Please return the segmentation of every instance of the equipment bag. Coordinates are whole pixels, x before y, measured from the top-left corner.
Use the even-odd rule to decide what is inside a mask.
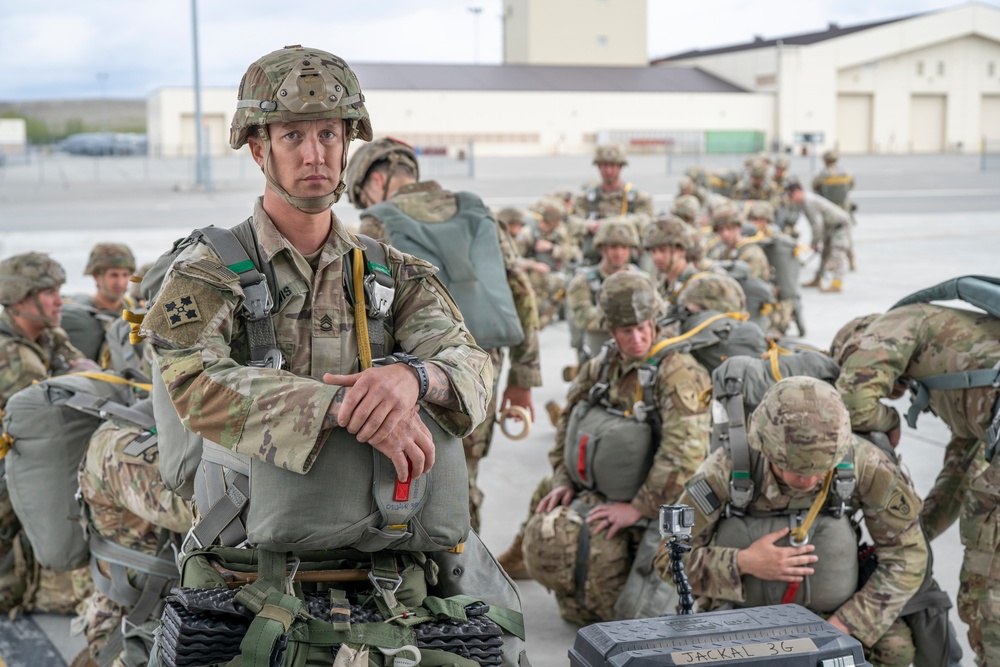
[[[384,224],[393,247],[431,263],[439,269],[438,276],[454,298],[476,343],[484,349],[519,345],[525,338],[509,285],[496,225],[489,211],[475,194],[457,192],[458,212],[451,219],[441,222],[422,222],[409,217],[393,204],[384,202],[366,210],[362,215],[372,214]]]
[[[776,306],[774,290],[771,284],[766,281],[752,277],[749,265],[740,260],[720,260],[713,263],[710,268],[717,267],[739,283],[746,298],[746,308],[750,317],[749,321],[757,325],[765,333],[770,327],[770,315]]]
[[[94,362],[102,363],[102,367],[109,367],[101,361],[106,357],[105,342],[105,334],[109,326],[115,322],[118,318],[83,302],[87,297],[80,297],[79,301],[72,297],[65,299],[61,314],[60,327],[64,329],[69,337],[72,344]]]
[[[906,305],[936,301],[961,300],[983,310],[993,317],[1000,318],[1000,277],[970,275],[958,277],[919,291],[902,299],[892,306],[890,310]],[[998,385],[1000,381],[1000,362],[990,368],[941,374],[910,379],[911,405],[905,418],[910,428],[915,428],[920,413],[927,409],[930,401],[930,390],[954,390]],[[987,460],[991,459],[1000,438],[1000,408],[993,421],[993,428],[988,435],[987,450]]]
[[[31,544],[37,561],[44,567],[60,570],[71,570],[87,565],[89,558],[87,540],[80,523],[80,509],[76,497],[78,468],[92,434],[108,415],[153,428],[152,418],[130,407],[135,401],[135,389],[148,390],[148,385],[141,385],[109,373],[75,373],[47,379],[21,390],[8,401],[3,420],[5,436],[12,445],[4,460],[10,499]]]
[[[698,332],[696,338],[706,337],[707,344],[692,345],[690,353],[711,373],[728,358],[739,356],[758,356],[769,350],[765,332],[755,323],[738,318],[717,313],[713,311],[703,311],[689,314],[681,318],[681,335]]]

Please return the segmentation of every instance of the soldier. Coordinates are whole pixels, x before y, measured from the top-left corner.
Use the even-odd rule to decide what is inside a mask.
[[[747,221],[756,227],[758,236],[763,237],[760,243],[770,266],[770,274],[777,300],[777,304],[770,318],[772,326],[779,337],[785,334],[791,321],[796,322],[801,337],[805,331],[802,321],[799,287],[799,265],[796,256],[797,247],[793,239],[775,227],[775,210],[768,201],[756,201],[751,204],[747,212]]]
[[[930,539],[936,538],[960,517],[960,534],[965,550],[958,596],[958,614],[969,626],[968,639],[981,665],[1000,664],[1000,609],[995,600],[1000,581],[1000,533],[997,529],[997,500],[1000,496],[1000,456],[989,456],[991,441],[995,450],[997,418],[1000,392],[995,383],[958,389],[922,388],[922,383],[932,382],[933,377],[968,369],[995,369],[1000,357],[1000,320],[989,315],[930,304],[915,303],[894,308],[885,314],[852,321],[838,335],[832,350],[843,367],[837,383],[856,431],[885,431],[894,447],[900,438],[900,418],[896,410],[881,401],[885,398],[897,398],[912,386],[925,398],[911,408],[910,425],[914,426],[921,406],[943,419],[953,435],[945,450],[943,467],[924,502],[921,517]]]
[[[473,230],[488,213],[477,198],[470,193],[455,194],[444,190],[434,181],[420,182],[416,155],[410,146],[389,137],[364,146],[353,155],[348,170],[348,195],[355,207],[364,209],[361,214],[361,232],[380,241],[398,244],[405,239],[411,226],[423,235],[436,225],[451,221]],[[503,361],[503,347],[509,348],[510,368],[500,408],[502,412],[513,406],[523,407],[534,418],[531,388],[541,385],[537,308],[532,289],[510,236],[497,222],[495,232],[499,243],[489,248],[498,269],[505,272],[506,284],[497,286],[508,290],[502,296],[514,306],[523,336],[520,342],[508,345],[489,345],[487,350],[493,363],[493,391],[485,419],[463,442],[469,474],[470,508],[473,529],[478,531],[483,494],[477,484],[479,461],[488,454],[496,422],[498,385]],[[449,232],[441,244],[428,234],[416,249],[437,250],[442,270],[454,280],[465,270],[464,263],[474,256],[480,264],[473,268],[487,279],[484,255],[471,255],[471,246],[461,247],[462,238]],[[461,285],[462,294],[453,283],[464,317],[477,337],[487,327],[480,323],[489,322],[495,304],[485,298],[489,293],[476,293],[476,299],[462,300],[468,285]],[[441,246],[446,244],[453,248],[447,252]]]
[[[744,239],[742,231],[744,220],[739,209],[733,205],[716,208],[712,215],[712,227],[720,240],[708,248],[707,255],[710,259],[725,260],[732,260],[737,259],[746,263],[750,267],[752,277],[765,281],[770,280],[770,267],[764,251],[754,242],[756,238]]]
[[[805,191],[796,180],[787,184],[786,193],[787,199],[801,210],[809,221],[812,232],[812,249],[817,252],[821,251],[820,265],[813,280],[803,285],[807,287],[818,287],[824,292],[838,293],[842,291],[844,275],[846,271],[847,255],[850,243],[849,232],[852,222],[849,214],[845,211],[819,195]],[[823,285],[824,278],[827,274],[832,277],[829,285]]]
[[[0,303],[5,307],[0,316],[0,411],[16,392],[47,377],[77,370],[94,370],[99,368],[70,343],[65,332],[59,328],[62,302],[59,291],[66,277],[62,267],[46,255],[30,252],[7,258],[0,263]],[[0,495],[0,552],[4,563],[0,576],[0,611],[37,611],[69,614],[90,593],[90,579],[87,568],[68,572],[39,568],[32,555],[30,544],[12,507],[5,482]]]
[[[830,150],[823,153],[824,168],[814,178],[812,182],[812,191],[832,202],[850,214],[852,223],[848,228],[849,247],[848,255],[850,270],[854,271],[856,267],[855,263],[852,227],[855,221],[853,216],[856,206],[850,201],[849,192],[854,188],[854,180],[851,174],[843,170],[838,166],[839,152],[835,150]]]
[[[578,359],[581,364],[596,354],[602,344],[608,339],[608,335],[600,320],[598,296],[603,281],[612,275],[621,271],[639,271],[638,267],[630,263],[630,257],[638,245],[638,238],[633,225],[621,218],[608,221],[601,226],[594,238],[594,242],[600,254],[601,260],[597,265],[579,269],[567,286],[567,308],[569,312],[571,336],[571,344],[577,351]]]
[[[129,618],[129,626],[135,626],[157,616],[155,602],[167,593],[171,583],[177,579],[172,548],[193,524],[191,503],[168,489],[161,479],[158,466],[158,450],[155,443],[133,452],[130,446],[150,433],[129,423],[110,420],[101,425],[92,435],[79,472],[80,491],[86,507],[94,568],[100,575],[81,615],[90,658],[97,664],[118,667],[134,667],[140,662],[123,647],[121,633],[123,618],[139,606],[147,586],[151,587],[148,602],[150,607],[138,609],[147,618]],[[140,553],[134,565],[126,569],[122,562],[124,550]],[[161,560],[159,570],[149,566],[150,556]],[[100,557],[107,552],[115,554],[114,563]],[[174,566],[173,576],[164,576]],[[101,546],[109,543],[114,546],[106,549]]]
[[[632,183],[624,182],[621,177],[622,168],[628,164],[625,149],[621,144],[608,143],[596,147],[593,162],[599,169],[601,180],[600,184],[590,188],[576,198],[574,209],[575,215],[588,221],[587,234],[582,246],[585,260],[592,261],[599,259],[599,254],[594,236],[599,228],[607,218],[624,217],[633,225],[638,236],[655,215],[651,194],[634,188]]]
[[[93,295],[72,295],[67,297],[63,313],[62,326],[69,336],[72,343],[88,357],[107,368],[107,359],[104,350],[104,338],[109,326],[120,318],[124,308],[134,308],[136,304],[128,294],[130,279],[137,267],[133,253],[126,245],[115,243],[99,243],[91,251],[83,274],[93,276],[97,289]]]
[[[359,480],[365,516],[375,504],[375,482],[390,495],[412,497],[413,487],[436,463],[435,439],[449,444],[448,479],[461,479],[465,469],[455,468],[447,435],[464,438],[485,419],[493,377],[489,355],[477,346],[431,264],[386,246],[351,236],[330,208],[343,191],[348,146],[355,137],[372,140],[372,128],[357,77],[341,57],[295,45],[265,55],[249,67],[240,84],[230,139],[234,151],[248,143],[250,155],[262,170],[267,184],[248,223],[275,285],[276,307],[266,315],[277,345],[259,364],[245,365],[258,355],[247,347],[248,327],[255,322],[243,315],[244,292],[235,273],[231,272],[210,243],[193,243],[179,252],[140,331],[146,338],[174,406],[185,426],[234,456],[246,456],[255,468],[254,485],[263,479],[295,479],[282,498],[293,497],[306,487],[338,508],[358,505],[357,494],[309,474],[314,464],[349,481],[349,472],[335,470],[342,453],[331,440],[380,469],[377,479]],[[446,505],[448,526],[429,526],[450,541],[458,534],[465,545],[462,556],[438,550],[429,555],[442,561],[460,560],[442,570],[437,584],[459,576],[467,567],[483,585],[481,562],[469,552],[485,550],[466,522],[464,479],[460,490],[443,483],[423,500]],[[370,545],[368,549],[394,566],[396,552],[379,545],[427,544],[425,537],[409,531],[409,521],[401,525],[369,524],[363,535],[328,534],[323,540]],[[322,537],[328,525],[284,525],[300,508],[273,499],[249,499],[249,504],[280,515],[275,530],[289,530],[293,546]],[[523,645],[504,634],[504,664],[516,664]],[[287,581],[287,565],[277,559],[281,571],[258,569],[260,583]],[[372,591],[383,603],[396,605],[392,590],[379,584]],[[381,365],[369,365],[369,349],[377,347],[388,356]],[[520,609],[514,590],[505,583],[503,604]],[[283,559],[287,554],[255,546],[256,554]],[[344,273],[363,275],[348,293]],[[379,453],[371,460],[354,445],[368,445]],[[210,569],[201,549],[186,553]],[[395,475],[386,488],[384,471]],[[354,300],[364,292],[364,308]],[[367,327],[369,316],[378,330]]]
[[[525,263],[538,303],[540,328],[554,320],[563,308],[568,277],[581,258],[580,249],[571,239],[564,223],[565,209],[561,201],[552,197],[545,197],[532,206],[532,212],[538,221],[533,225],[528,225],[522,233],[522,240],[526,259]]]
[[[658,292],[665,301],[672,302],[674,297],[686,280],[699,270],[692,258],[692,251],[696,252],[699,241],[697,232],[683,220],[674,216],[667,216],[658,218],[647,227],[643,235],[643,247],[651,257],[658,273],[656,277]]]
[[[660,505],[676,498],[707,452],[709,420],[707,406],[699,397],[711,386],[708,374],[688,353],[660,352],[666,333],[657,328],[656,319],[662,312],[662,304],[651,281],[644,274],[624,272],[608,277],[600,291],[602,321],[613,341],[583,367],[569,390],[567,405],[561,416],[554,446],[549,455],[554,471],[536,493],[537,505],[524,535],[523,556],[532,575],[543,583],[576,573],[586,579],[585,590],[555,590],[561,615],[568,622],[582,624],[613,619],[615,603],[633,560],[644,521],[655,519]],[[576,555],[581,538],[568,534],[582,530],[589,532],[589,554]],[[572,565],[579,557],[586,561],[586,575]],[[553,539],[544,538],[548,522],[555,523]],[[566,554],[567,569],[558,569],[559,554]],[[577,465],[586,459],[586,469]]]
[[[750,481],[748,494],[733,494],[734,464],[726,447],[713,452],[689,482],[680,502],[695,507],[696,516],[687,571],[694,594],[704,596],[699,607],[710,610],[725,606],[748,607],[794,601],[824,615],[838,629],[857,638],[866,647],[866,655],[874,665],[910,665],[914,652],[909,627],[898,617],[904,605],[922,582],[929,552],[919,526],[920,501],[901,469],[876,447],[852,434],[848,413],[835,388],[819,380],[802,376],[786,378],[770,388],[748,422]],[[878,566],[858,590],[857,543],[849,516],[863,510],[865,524],[874,542]],[[655,561],[662,577],[670,578],[670,555],[662,548]],[[843,462],[853,462],[853,476],[833,471],[848,470]],[[790,535],[790,523],[798,528]]]
[[[671,209],[671,214],[679,218],[696,229],[702,227],[702,208],[698,198],[693,195],[681,195],[675,199]]]
[[[759,201],[767,201],[777,208],[780,201],[778,193],[773,189],[768,177],[768,163],[756,158],[749,166],[747,173],[749,179],[740,183],[732,190],[731,198],[738,201],[754,200]]]

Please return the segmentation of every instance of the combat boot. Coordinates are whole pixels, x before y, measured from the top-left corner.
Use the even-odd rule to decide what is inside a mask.
[[[821,278],[818,274],[812,281],[802,284],[802,287],[807,287],[812,288],[821,286]]]
[[[545,408],[551,422],[554,427],[558,427],[558,423],[561,415],[562,410],[560,406],[557,402],[551,400],[545,403]]]
[[[820,287],[820,291],[826,293],[838,293],[842,292],[842,284],[840,280],[833,280],[828,287]]]
[[[497,561],[511,579],[520,580],[528,580],[532,579],[524,562],[522,546],[523,542],[522,535],[519,531],[510,547],[497,558]]]

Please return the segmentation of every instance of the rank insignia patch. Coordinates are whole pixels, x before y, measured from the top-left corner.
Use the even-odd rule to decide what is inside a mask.
[[[176,298],[162,305],[168,321],[171,328],[199,321],[201,318],[194,297],[190,295],[184,295]]]
[[[329,332],[333,330],[333,320],[327,313],[320,319],[319,323],[320,329],[324,332]]]

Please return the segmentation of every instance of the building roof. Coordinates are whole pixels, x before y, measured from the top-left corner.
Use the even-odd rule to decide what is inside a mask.
[[[595,92],[748,92],[743,88],[723,80],[697,67],[608,67],[517,65],[472,65],[377,63],[352,63],[351,67],[357,75],[363,90],[428,90],[507,91]]]
[[[723,54],[761,48],[772,47],[780,42],[784,45],[809,45],[915,17],[922,14],[914,14],[891,19],[844,27],[839,26],[835,23],[830,23],[825,31],[805,33],[768,39],[758,36],[752,42],[740,44],[707,49],[696,49],[652,60],[652,65],[698,57]]]

